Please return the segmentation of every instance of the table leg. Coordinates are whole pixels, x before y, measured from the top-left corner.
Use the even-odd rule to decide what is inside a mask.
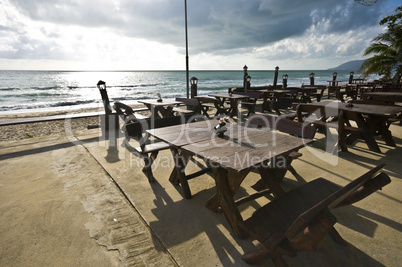
[[[154,106],[149,104],[145,104],[150,111],[151,113],[151,118],[155,119],[159,119],[161,117],[159,117],[157,109],[156,110]]]
[[[228,183],[233,198],[234,195],[238,190],[240,186],[244,179],[250,171],[251,170],[246,170],[239,172],[228,170],[227,177],[233,177],[229,179]],[[214,194],[209,200],[206,204],[205,206],[209,209],[215,212],[220,212],[220,203],[217,194]],[[209,167],[210,166],[207,161],[206,163]]]
[[[243,219],[237,206],[233,198],[234,192],[231,190],[229,180],[237,178],[235,177],[229,177],[228,171],[220,167],[213,167],[212,169],[216,184],[217,189],[217,193],[216,193],[218,201],[222,210],[234,233],[234,234],[240,238],[244,238],[247,236],[245,232],[238,227],[238,223],[243,222]]]
[[[181,185],[183,192],[184,197],[187,199],[191,199],[192,197],[188,182],[186,178],[185,171],[185,170],[187,163],[186,163],[184,158],[180,155],[177,148],[172,147],[171,150],[175,164],[175,169]]]
[[[172,116],[172,114],[173,106],[169,106],[165,107],[161,107],[160,106],[159,111],[161,115],[163,119],[164,118]]]
[[[278,176],[276,172],[277,170],[278,169],[265,166],[266,167],[262,166],[258,168],[258,170],[261,176],[261,178],[265,183],[268,187],[275,197],[277,197],[284,194],[285,193],[283,189],[280,186],[278,180]],[[284,177],[285,173],[282,172]]]
[[[238,114],[238,101],[235,99],[230,99],[230,107],[231,105],[230,111],[231,109],[230,113],[230,117],[233,118],[235,115],[237,118]]]
[[[183,150],[180,154],[181,158],[182,157],[184,171],[187,166],[192,156],[190,153],[185,153]],[[178,185],[180,182],[180,180],[177,174],[177,173],[176,169],[173,169],[169,178],[169,181],[174,184]],[[176,155],[176,152],[171,150],[173,158],[175,159]]]
[[[383,138],[387,145],[391,146],[396,147],[396,144],[392,136],[391,132],[388,128],[386,124],[386,117],[372,116],[368,118],[367,119],[367,124],[373,134],[375,134],[378,130],[378,132]]]
[[[373,132],[360,114],[357,114],[355,121],[358,127],[362,129],[363,129],[363,137],[370,150],[376,152],[381,153],[381,151],[373,135]]]

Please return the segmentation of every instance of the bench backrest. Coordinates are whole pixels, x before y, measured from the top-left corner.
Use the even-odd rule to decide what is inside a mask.
[[[197,97],[197,99],[200,103],[201,105],[202,103],[213,104],[217,109],[220,105],[220,102],[215,98],[204,96],[206,97]]]
[[[179,101],[185,104],[188,110],[191,110],[195,112],[196,113],[201,113],[201,109],[199,100],[193,98],[189,99],[190,98],[183,98],[180,97],[176,98],[176,101]]]
[[[256,91],[252,92],[235,92],[235,94],[239,95],[243,95],[248,97],[250,99],[248,100],[255,101],[257,100],[261,97],[261,93],[259,92],[255,92]]]
[[[316,114],[318,120],[324,119],[325,117],[325,108],[318,106],[311,105],[307,104],[299,104],[296,106],[296,110],[297,118],[298,122],[304,122],[303,113],[314,114],[312,113]]]
[[[315,218],[322,212],[326,209],[331,209],[335,207],[344,200],[350,196],[359,188],[369,181],[371,179],[383,168],[385,164],[381,164],[349,183],[320,202],[299,216],[298,217],[287,231],[286,236],[289,238],[293,237],[299,232],[307,227],[311,222]]]

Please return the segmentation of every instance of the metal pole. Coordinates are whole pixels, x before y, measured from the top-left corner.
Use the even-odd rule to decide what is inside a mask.
[[[185,7],[185,32],[186,50],[186,88],[187,98],[189,98],[189,65],[188,48],[188,39],[187,22],[187,2],[186,0],[184,1]]]

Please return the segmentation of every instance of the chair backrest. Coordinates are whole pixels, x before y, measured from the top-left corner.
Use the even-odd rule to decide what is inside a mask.
[[[298,217],[289,228],[286,233],[286,237],[290,238],[294,237],[298,232],[306,228],[317,215],[326,209],[330,209],[335,207],[344,200],[348,197],[352,195],[356,190],[366,183],[376,175],[386,164],[381,164],[349,183],[320,202],[315,205],[310,209],[305,212]]]
[[[204,103],[213,104],[217,109],[218,107],[219,109],[220,103],[216,98],[208,97],[197,97],[197,99],[200,103]]]
[[[126,123],[132,121],[132,122],[135,121],[139,120],[137,119],[133,110],[131,107],[120,102],[116,101],[117,102],[114,102],[113,108],[116,112]]]
[[[271,115],[265,114],[257,114],[251,113],[247,121],[247,124],[252,124],[257,125],[258,128],[265,127],[269,128],[270,129],[274,129],[275,127],[276,117]]]
[[[248,97],[250,101],[256,102],[254,101],[256,101],[261,97],[261,93],[259,92],[253,91],[255,92],[235,92],[235,94],[239,95],[243,95]]]
[[[279,131],[284,132],[297,137],[308,139],[313,139],[315,135],[316,131],[316,127],[314,127],[308,124],[304,124],[300,122],[293,121],[286,118],[279,117],[276,121],[276,129]]]
[[[317,118],[317,119],[321,119],[325,118],[325,108],[318,106],[306,104],[298,104],[296,108],[296,111],[298,122],[300,122],[304,121],[303,117],[303,113],[314,114],[312,113],[316,114]]]
[[[250,114],[248,121],[249,124],[256,124],[259,128],[266,127],[273,130],[277,130],[288,134],[302,138],[309,139],[313,139],[315,135],[316,128],[310,125],[290,120],[286,118],[282,117],[277,117],[267,114]]]

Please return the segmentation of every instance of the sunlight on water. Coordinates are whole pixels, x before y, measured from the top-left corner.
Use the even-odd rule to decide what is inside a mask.
[[[100,79],[106,82],[109,97],[111,101],[116,100],[131,102],[138,100],[156,98],[156,93],[161,93],[163,98],[186,97],[186,71],[162,71],[106,72],[36,71],[0,71],[0,112],[21,112],[42,109],[64,109],[90,107],[98,107],[101,100],[96,84]],[[238,71],[190,71],[190,77],[194,76],[198,78],[198,95],[221,92],[227,92],[228,88],[241,87],[243,82],[243,70]],[[332,80],[332,71],[283,71],[279,70],[278,84],[282,84],[282,74],[288,74],[288,86],[299,86],[303,83],[309,84],[309,73],[315,72],[315,84],[327,84],[327,80]],[[251,86],[265,86],[273,83],[274,71],[249,71],[248,74],[252,77]],[[347,82],[349,77],[349,71],[338,71],[338,81]],[[371,80],[379,77],[370,77]]]

